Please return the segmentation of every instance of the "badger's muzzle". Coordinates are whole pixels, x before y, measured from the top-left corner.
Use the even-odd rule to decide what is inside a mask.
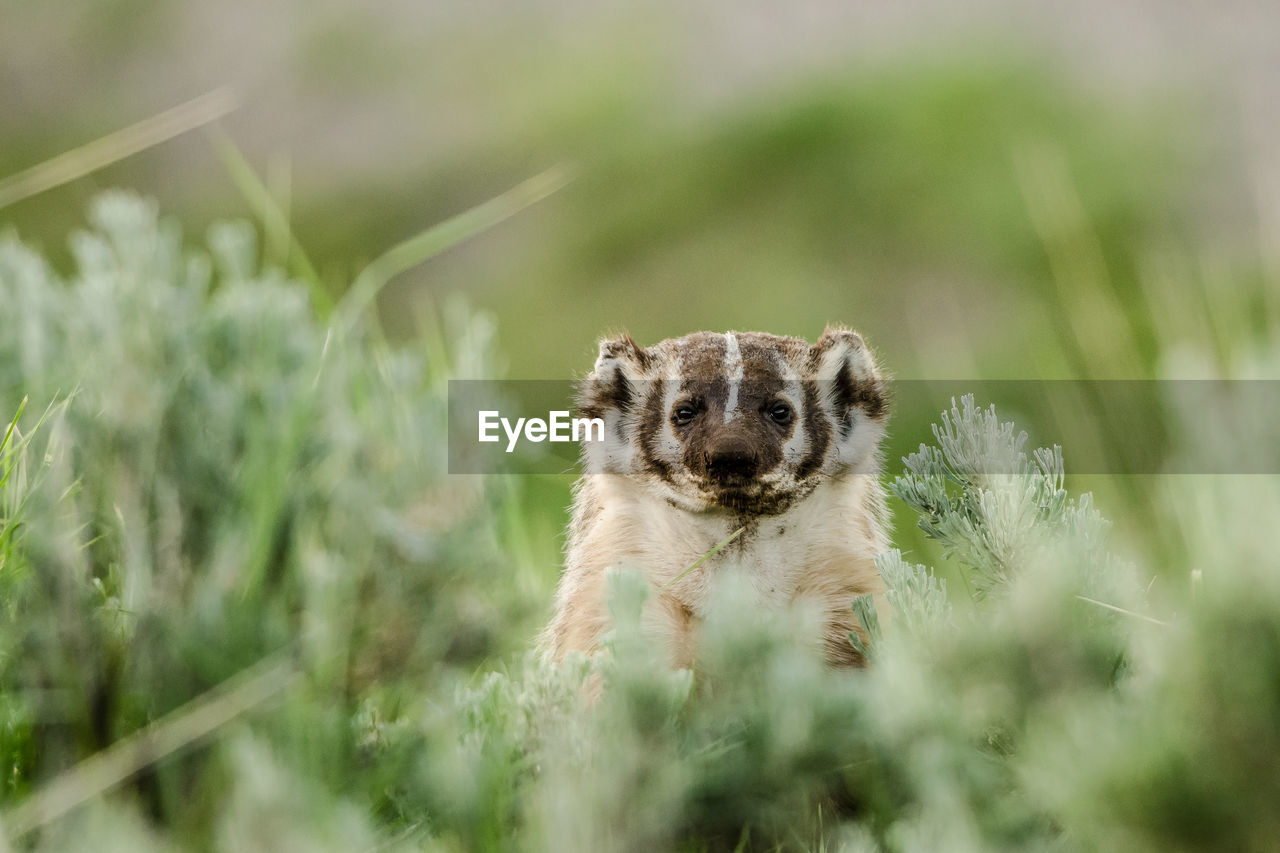
[[[751,444],[739,437],[732,436],[719,439],[709,444],[704,451],[704,467],[707,479],[721,488],[741,488],[749,484],[759,473],[760,457]]]

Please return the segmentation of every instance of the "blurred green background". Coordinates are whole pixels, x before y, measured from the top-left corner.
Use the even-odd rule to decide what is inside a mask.
[[[80,4],[72,13],[28,0],[5,0],[0,56],[0,176],[13,174],[218,87],[228,87],[239,107],[218,122],[269,190],[328,294],[338,297],[358,271],[387,248],[552,166],[575,175],[569,186],[505,222],[396,277],[379,297],[383,325],[394,340],[421,337],[427,317],[457,294],[495,319],[500,375],[518,378],[571,378],[589,367],[598,335],[625,328],[644,343],[699,329],[759,329],[814,338],[828,322],[862,330],[890,374],[901,379],[1082,379],[1268,375],[1276,197],[1267,191],[1279,157],[1265,142],[1278,117],[1271,97],[1280,62],[1267,37],[1280,15],[1257,4],[1194,12],[1151,1],[1056,10],[1040,4],[923,2],[896,10],[834,3],[483,3],[187,3],[129,0]],[[136,187],[198,234],[208,222],[255,212],[204,128],[180,135],[83,177],[0,209],[0,221],[65,265],[64,235],[80,224],[86,200],[105,186]],[[555,579],[569,478],[525,477],[517,489],[528,511],[508,546],[548,590]],[[1114,513],[1123,537],[1160,549],[1171,574],[1187,569],[1175,541],[1151,535],[1150,481],[1126,475],[1078,482],[1130,510]],[[937,411],[897,411],[888,466],[924,439]],[[1115,422],[1090,439],[1123,454],[1165,447],[1166,435],[1129,435]],[[265,260],[282,259],[279,222],[266,221]],[[929,550],[906,521],[897,536],[907,550]],[[1061,441],[1061,434],[1034,434],[1034,443]]]
[[[290,2],[126,0],[64,4],[0,0],[0,427],[21,414],[0,448],[0,839],[59,851],[98,837],[120,849],[511,849],[562,849],[584,801],[607,836],[615,809],[656,841],[726,849],[763,814],[822,819],[828,771],[866,775],[864,830],[885,836],[918,818],[977,849],[1027,849],[1031,837],[1163,850],[1213,837],[1225,849],[1273,849],[1274,824],[1256,819],[1274,798],[1277,575],[1270,527],[1280,477],[1148,474],[1222,444],[1258,454],[1259,470],[1277,471],[1271,420],[1241,425],[1166,382],[1148,382],[1096,419],[1088,393],[1052,412],[1033,393],[1001,401],[1000,416],[1032,431],[1030,446],[1063,443],[1069,486],[1115,525],[1105,566],[1143,592],[1129,610],[1082,609],[1063,578],[1039,574],[989,610],[970,608],[956,567],[896,501],[893,544],[948,578],[966,636],[864,681],[793,665],[753,619],[726,649],[744,685],[699,710],[685,675],[624,661],[612,729],[544,713],[576,696],[572,679],[518,661],[551,611],[571,476],[447,476],[444,390],[450,377],[566,380],[589,369],[600,334],[625,329],[644,343],[697,330],[757,329],[814,339],[829,322],[860,329],[894,378],[940,380],[995,381],[1280,378],[1280,7],[1242,1],[1198,6],[1160,2],[847,4],[836,2]],[[198,732],[85,788],[95,762],[148,727],[190,723],[246,684],[257,690],[202,749]],[[426,235],[395,259],[449,244],[422,264],[389,264],[372,325],[326,311],[391,247]],[[428,231],[548,170],[573,180],[455,245],[475,219]],[[891,479],[946,405],[902,401],[893,414],[886,464]],[[177,135],[156,132],[155,116],[212,92],[236,108]],[[536,743],[550,732],[594,756],[594,775],[541,765]],[[1052,760],[1037,763],[1051,808],[1026,789],[1019,737],[1035,727]],[[1136,615],[1148,634],[1112,645],[1110,630]],[[1074,458],[1111,460],[1111,473],[1071,474]],[[34,807],[62,797],[76,818],[62,822]],[[1063,547],[1063,567],[1086,570],[1093,558]],[[1101,651],[1082,668],[1067,659],[1095,641]],[[943,849],[924,834],[890,849]],[[817,708],[823,725],[796,723],[796,708]],[[832,747],[831,731],[870,742]]]

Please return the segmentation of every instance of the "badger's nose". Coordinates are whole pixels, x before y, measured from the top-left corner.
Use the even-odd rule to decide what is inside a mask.
[[[706,471],[710,477],[721,482],[743,480],[748,480],[755,475],[758,463],[757,456],[748,445],[737,442],[714,445],[708,448],[705,454]]]

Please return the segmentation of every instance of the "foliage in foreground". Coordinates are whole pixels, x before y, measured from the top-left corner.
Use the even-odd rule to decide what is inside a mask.
[[[879,561],[896,612],[879,627],[868,672],[832,673],[802,640],[807,613],[755,614],[746,591],[727,578],[707,621],[697,673],[667,671],[642,639],[638,615],[647,590],[634,575],[615,575],[613,656],[553,669],[534,660],[468,677],[484,657],[508,652],[496,623],[521,607],[507,587],[490,528],[495,511],[479,493],[442,475],[444,363],[394,352],[369,335],[330,335],[307,303],[305,287],[256,268],[250,231],[230,225],[211,234],[212,256],[183,251],[177,232],[141,200],[110,194],[93,208],[93,230],[76,238],[77,271],[65,282],[13,239],[0,244],[0,303],[23,322],[0,325],[0,403],[31,401],[0,449],[0,744],[5,772],[0,826],[14,845],[140,849],[850,849],[854,850],[1273,849],[1279,837],[1280,581],[1265,560],[1228,559],[1246,550],[1213,549],[1195,599],[1170,590],[1145,602],[1138,569],[1108,553],[1105,523],[1086,498],[1067,495],[1057,449],[1027,455],[1012,426],[965,398],[944,415],[935,443],[912,455],[892,488],[962,568],[973,595],[952,597],[932,571],[893,551]],[[581,697],[585,677],[604,682],[595,705]],[[1260,478],[1253,499],[1275,500]]]

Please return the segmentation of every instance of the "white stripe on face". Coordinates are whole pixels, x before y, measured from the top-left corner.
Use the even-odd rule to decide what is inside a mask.
[[[738,416],[738,405],[739,389],[744,370],[738,340],[732,333],[725,333],[726,348],[725,357],[725,371],[729,386],[728,395],[724,415],[724,422],[729,423]]]

